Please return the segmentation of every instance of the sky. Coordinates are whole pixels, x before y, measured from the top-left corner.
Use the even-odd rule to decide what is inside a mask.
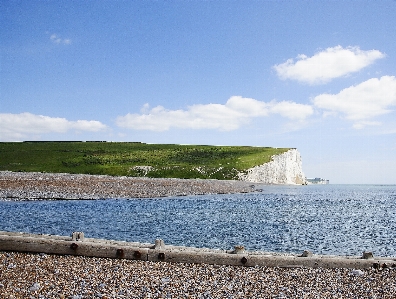
[[[297,148],[302,156],[304,174],[309,178],[318,177],[329,179],[331,184],[396,184],[396,1],[184,1],[73,1],[1,0],[0,5],[0,142],[36,140],[46,141],[89,140],[179,144],[236,145]]]

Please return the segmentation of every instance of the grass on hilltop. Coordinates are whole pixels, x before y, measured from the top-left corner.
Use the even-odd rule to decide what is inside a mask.
[[[272,156],[280,154],[290,149],[287,148],[252,147],[246,146],[217,146],[195,145],[149,144],[134,142],[5,142],[0,144],[0,170],[32,172],[74,173],[91,174],[103,174],[117,176],[140,176],[170,178],[232,179],[238,179],[237,174],[249,168],[269,162]]]

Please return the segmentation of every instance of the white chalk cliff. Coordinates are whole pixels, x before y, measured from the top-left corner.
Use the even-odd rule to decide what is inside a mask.
[[[306,184],[305,176],[302,170],[302,161],[301,156],[297,149],[291,149],[286,152],[282,154],[273,156],[271,161],[262,165],[256,166],[247,170],[246,172],[239,174],[239,179],[245,181],[257,183],[272,184],[290,184],[294,185],[299,184]]]

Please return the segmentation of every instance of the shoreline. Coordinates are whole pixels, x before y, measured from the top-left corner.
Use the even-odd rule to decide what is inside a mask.
[[[65,173],[14,172],[6,171],[0,171],[0,200],[76,200],[81,199],[85,200],[102,199],[158,198],[161,197],[218,194],[247,193],[256,191],[253,183],[241,181],[190,179],[160,178],[132,177],[116,177],[104,175],[71,174]]]

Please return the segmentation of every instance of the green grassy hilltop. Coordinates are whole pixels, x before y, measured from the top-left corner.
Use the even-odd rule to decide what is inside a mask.
[[[290,149],[280,148],[237,146],[178,145],[166,144],[148,144],[136,142],[5,142],[0,144],[0,170],[32,172],[39,172],[97,174],[103,174],[117,176],[140,176],[170,178],[233,179],[237,179],[237,173],[257,165],[263,164],[270,161],[271,156],[280,154]]]

